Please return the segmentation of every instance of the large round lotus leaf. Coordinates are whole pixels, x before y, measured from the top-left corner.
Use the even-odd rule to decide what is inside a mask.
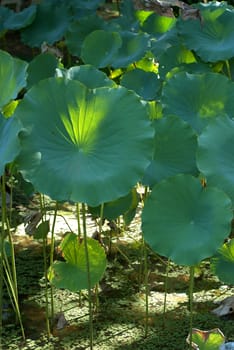
[[[27,63],[21,60],[13,58],[12,56],[5,52],[0,50],[0,92],[1,90],[0,97],[0,109],[9,102],[13,99],[16,98],[21,89],[26,86],[26,75]]]
[[[212,258],[211,262],[211,266],[214,272],[223,283],[232,284],[233,286],[234,282],[234,272],[233,274],[234,268],[234,239],[233,239],[228,242],[224,244],[223,245],[218,251],[218,253]]]
[[[80,56],[81,52],[81,48],[84,40],[86,36],[92,32],[97,30],[104,29],[104,28],[106,24],[103,19],[96,15],[92,14],[92,15],[82,18],[75,22],[70,25],[66,33],[65,34],[65,38],[66,44],[70,53],[77,56]]]
[[[14,159],[18,154],[20,150],[20,146],[18,136],[18,134],[21,128],[21,126],[18,120],[12,117],[7,119],[0,113],[0,176],[4,173],[5,165],[10,162],[14,160]]]
[[[109,79],[105,73],[97,69],[93,66],[89,65],[82,65],[80,66],[74,66],[67,70],[63,69],[57,69],[57,76],[60,77],[64,77],[67,79],[77,80],[84,84],[88,88],[92,89],[100,87],[112,87],[116,86],[116,85],[113,80]]]
[[[69,12],[69,7],[65,4],[58,4],[57,6],[49,3],[43,2],[37,6],[37,10],[35,18],[32,24],[21,31],[21,37],[23,42],[31,47],[39,47],[45,42],[51,45],[57,41],[60,41],[68,27],[71,16]]]
[[[216,186],[224,190],[231,198],[234,202],[234,170],[233,166],[234,162],[234,151],[233,147],[234,131],[234,121],[227,117],[222,117],[216,119],[205,128],[199,138],[198,141],[197,164],[199,169],[206,177],[209,184]]]
[[[190,74],[184,72],[180,72],[167,81],[162,92],[162,101],[164,113],[167,114],[177,115],[190,124],[196,131],[200,132],[208,123],[214,117],[233,114],[234,106],[234,83],[224,76],[216,73]]]
[[[185,43],[186,47],[194,51],[206,62],[215,62],[228,59],[234,56],[233,34],[234,30],[234,11],[225,8],[222,6],[215,9],[207,7],[208,8],[201,9],[201,20],[197,19],[196,20],[192,19],[183,21],[181,20],[178,26],[180,35],[181,35]]]
[[[151,151],[153,132],[150,121],[148,119],[146,106],[141,103],[139,97],[122,87],[89,89],[78,81],[59,78],[50,78],[34,86],[25,96],[15,112],[26,130],[20,134],[21,143],[23,148],[18,161],[20,170],[25,178],[31,182],[37,190],[48,195],[57,200],[69,200],[77,202],[84,202],[93,206],[116,199],[126,194],[140,179],[151,158]]]
[[[31,24],[33,21],[35,17],[36,11],[36,6],[34,5],[30,5],[30,6],[17,13],[18,12],[11,11],[8,16],[4,23],[4,27],[7,29],[13,30],[17,30],[25,27]]]
[[[50,268],[48,273],[50,282],[58,288],[64,288],[74,292],[76,292],[82,289],[88,289],[89,285],[88,283],[87,264],[84,242],[80,243],[78,241],[77,234],[69,233],[62,242],[60,246],[61,249],[66,262],[55,261]],[[89,268],[91,289],[95,284],[99,282],[103,275],[106,268],[106,256],[103,248],[98,241],[88,238],[87,241],[88,248]]]
[[[143,70],[139,69],[136,69],[129,71],[124,74],[121,80],[121,85],[122,85],[131,90],[133,90],[140,96],[144,99],[147,100],[151,100],[156,99],[157,93],[158,93],[161,86],[161,82],[159,78],[158,79],[158,75],[153,72],[147,72]]]
[[[154,251],[161,255],[165,256],[177,264],[193,266],[197,264],[203,259],[212,256],[228,235],[230,231],[230,226],[232,218],[232,202],[226,194],[217,188],[202,187],[199,180],[190,175],[175,175],[177,176],[162,181],[154,187],[145,204],[142,216],[142,228],[145,239]]]
[[[27,70],[28,74],[27,83],[27,88],[29,88],[40,81],[40,80],[55,76],[55,72],[57,67],[58,67],[59,62],[57,58],[53,55],[49,53],[43,53],[39,55],[38,55],[30,62]]]
[[[154,150],[152,162],[147,169],[143,179],[143,183],[152,187],[157,182],[168,177],[181,173],[197,174],[196,160],[197,142],[197,137],[193,129],[188,124],[177,117],[169,116],[165,116],[164,118],[154,120],[155,133],[154,142]]]
[[[149,49],[149,36],[144,33],[133,33],[129,31],[124,31],[126,32],[121,32],[122,45],[121,46],[116,54],[114,55],[113,60],[110,65],[115,68],[127,67],[130,64],[141,59]]]
[[[85,39],[82,46],[81,52],[81,56],[82,60],[86,63],[91,64],[98,68],[103,68],[108,66],[112,64],[113,58],[122,44],[122,40],[120,34],[117,32],[110,32],[102,30],[96,30],[88,35]],[[98,46],[98,51],[97,49]]]

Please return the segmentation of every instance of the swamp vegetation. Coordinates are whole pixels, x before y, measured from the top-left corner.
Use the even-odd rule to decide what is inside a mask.
[[[234,176],[233,166],[234,108],[233,56],[234,8],[226,2],[209,2],[190,5],[180,1],[119,1],[108,3],[98,0],[47,1],[25,4],[18,12],[9,6],[0,6],[0,164],[1,186],[0,292],[0,332],[2,349],[83,349],[125,349],[224,350],[232,348],[234,340],[233,307],[223,318],[211,312],[221,300],[234,294],[234,249],[233,226]]]

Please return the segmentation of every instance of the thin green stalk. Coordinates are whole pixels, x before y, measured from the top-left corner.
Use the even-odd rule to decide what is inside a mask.
[[[49,303],[48,292],[49,288],[48,284],[47,273],[48,266],[47,265],[47,254],[46,250],[47,244],[47,237],[46,237],[44,238],[43,239],[43,260],[44,268],[45,286],[45,293],[46,307],[45,305],[46,313],[46,324],[47,334],[49,338],[51,334],[50,328],[49,315]],[[40,201],[40,208],[42,215],[42,221],[44,221],[45,209],[45,205],[44,196],[42,196],[41,193],[39,197]]]
[[[104,203],[101,204],[100,213],[100,217],[98,231],[99,238],[101,239],[102,231],[103,216],[104,210]],[[97,313],[99,309],[99,284],[97,283],[95,287],[95,312]]]
[[[11,270],[8,261],[7,257],[5,256],[4,258],[3,265],[6,276],[7,289],[11,298],[13,307],[14,309],[19,322],[23,339],[25,340],[25,336],[23,324],[20,310],[19,306],[18,297],[18,292],[16,288],[15,283],[12,277]]]
[[[81,240],[81,229],[80,214],[80,207],[79,203],[76,203],[76,212],[77,222],[78,238],[79,243]],[[81,291],[79,291],[79,304],[81,307],[81,300],[82,294],[81,296]]]
[[[83,232],[84,246],[85,250],[86,264],[87,272],[88,292],[89,314],[89,334],[90,346],[90,350],[93,350],[93,317],[92,298],[91,288],[90,269],[89,255],[88,248],[87,233],[86,224],[85,205],[86,204],[82,203],[82,214]]]
[[[46,250],[47,242],[47,238],[43,238],[43,260],[44,268],[45,286],[45,290],[46,310],[46,325],[47,333],[48,337],[49,337],[51,333],[50,329],[49,314],[49,306],[48,289],[47,271],[48,266],[47,265],[47,254]]]
[[[165,282],[164,297],[163,314],[163,323],[165,327],[166,321],[166,306],[167,300],[168,284],[168,277],[170,266],[170,261],[169,258],[166,266],[166,273]]]
[[[232,80],[231,72],[230,65],[228,60],[225,60],[225,62],[227,70],[227,74],[229,79]]]
[[[5,181],[5,177],[3,174],[2,178],[1,187],[1,217],[2,225],[1,229],[0,248],[0,348],[2,348],[2,335],[3,315],[3,266],[4,246],[5,235],[5,231],[6,211],[6,200]]]
[[[56,206],[55,207],[53,221],[51,231],[51,238],[50,255],[50,266],[52,266],[54,259],[55,240],[54,234],[55,230],[56,218],[57,218],[58,206],[58,202],[56,202]],[[51,318],[54,319],[54,306],[53,291],[54,289],[52,284],[51,283],[50,290],[51,308]]]
[[[148,258],[147,247],[144,240],[143,239],[144,249],[144,281],[145,299],[145,337],[149,336],[148,335],[149,311],[149,292],[148,279],[149,275],[148,264]]]
[[[189,290],[189,304],[190,318],[189,331],[190,337],[189,350],[191,350],[193,349],[192,344],[192,337],[193,319],[193,299],[194,281],[194,273],[195,269],[194,266],[191,266],[190,269],[190,273]]]
[[[78,238],[80,242],[81,239],[81,229],[80,214],[80,207],[78,202],[76,205],[76,212],[77,222],[78,228],[77,226],[78,232]]]

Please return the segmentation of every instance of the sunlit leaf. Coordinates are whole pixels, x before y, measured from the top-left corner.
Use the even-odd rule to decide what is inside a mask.
[[[50,268],[48,274],[50,282],[58,288],[64,288],[74,292],[84,289],[88,289],[89,285],[88,281],[87,264],[84,242],[83,240],[80,244],[76,235],[70,232],[64,239],[61,244],[61,249],[67,262],[55,261]],[[106,258],[104,250],[98,241],[88,238],[87,241],[88,248],[89,268],[91,288],[101,279],[106,268]]]
[[[217,328],[207,331],[200,330],[195,328],[193,328],[192,333],[192,341],[193,349],[206,350],[220,350],[220,346],[224,343],[225,339],[225,337],[221,331],[221,330]],[[190,341],[190,336],[188,336],[187,341],[188,344]]]
[[[212,267],[214,272],[222,282],[229,284],[234,284],[234,273],[233,275],[234,267],[234,238],[226,243],[224,243],[220,249],[219,249],[217,254],[212,258]]]
[[[24,130],[20,135],[22,151],[18,159],[18,166],[25,179],[31,182],[37,190],[57,200],[70,200],[76,202],[85,202],[93,207],[105,202],[111,201],[124,195],[140,180],[150,160],[153,131],[147,113],[147,109],[136,95],[122,87],[110,88],[106,87],[90,90],[78,81],[59,78],[51,78],[43,81],[31,88],[17,108],[16,115],[23,124]]]

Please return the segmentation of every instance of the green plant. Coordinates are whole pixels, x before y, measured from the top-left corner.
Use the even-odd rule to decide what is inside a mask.
[[[93,286],[92,253],[96,251],[96,244],[86,236],[85,205],[99,208],[101,223],[103,217],[115,218],[123,214],[129,223],[136,210],[136,196],[130,201],[128,195],[138,183],[146,185],[150,193],[145,203],[142,216],[143,238],[155,252],[178,264],[190,266],[190,307],[191,311],[190,334],[192,336],[192,301],[194,266],[206,258],[214,256],[217,275],[232,284],[230,261],[221,262],[220,257],[232,257],[232,241],[223,246],[224,240],[229,237],[233,215],[233,153],[232,140],[234,135],[233,120],[233,96],[234,92],[233,73],[233,7],[223,3],[214,2],[196,5],[192,9],[198,14],[188,20],[178,17],[165,17],[150,11],[135,10],[131,1],[123,1],[120,7],[121,15],[108,21],[96,13],[99,1],[59,2],[50,1],[29,9],[17,17],[18,25],[13,29],[20,30],[23,41],[33,47],[40,47],[44,41],[51,45],[61,44],[66,46],[69,54],[75,56],[76,66],[68,67],[64,61],[47,54],[42,54],[29,63],[16,59],[4,52],[0,51],[0,83],[3,93],[0,97],[1,121],[0,128],[1,176],[7,164],[13,162],[26,181],[31,182],[36,190],[58,201],[71,201],[82,204],[83,231],[78,218],[79,235],[70,234],[61,245],[66,262],[53,262],[50,257],[50,279],[55,285],[77,291],[86,287],[89,292],[90,329],[90,347],[93,347],[91,290]],[[83,256],[82,284],[77,284],[74,275],[81,269],[77,259],[81,249]],[[1,30],[3,35],[12,22],[5,18]],[[97,267],[97,283],[104,272],[98,274],[101,265]],[[43,22],[55,7],[50,21]],[[72,278],[68,282],[65,270]],[[9,12],[0,8],[4,16]],[[2,230],[2,247],[5,238]],[[2,210],[2,222],[6,220]]]

